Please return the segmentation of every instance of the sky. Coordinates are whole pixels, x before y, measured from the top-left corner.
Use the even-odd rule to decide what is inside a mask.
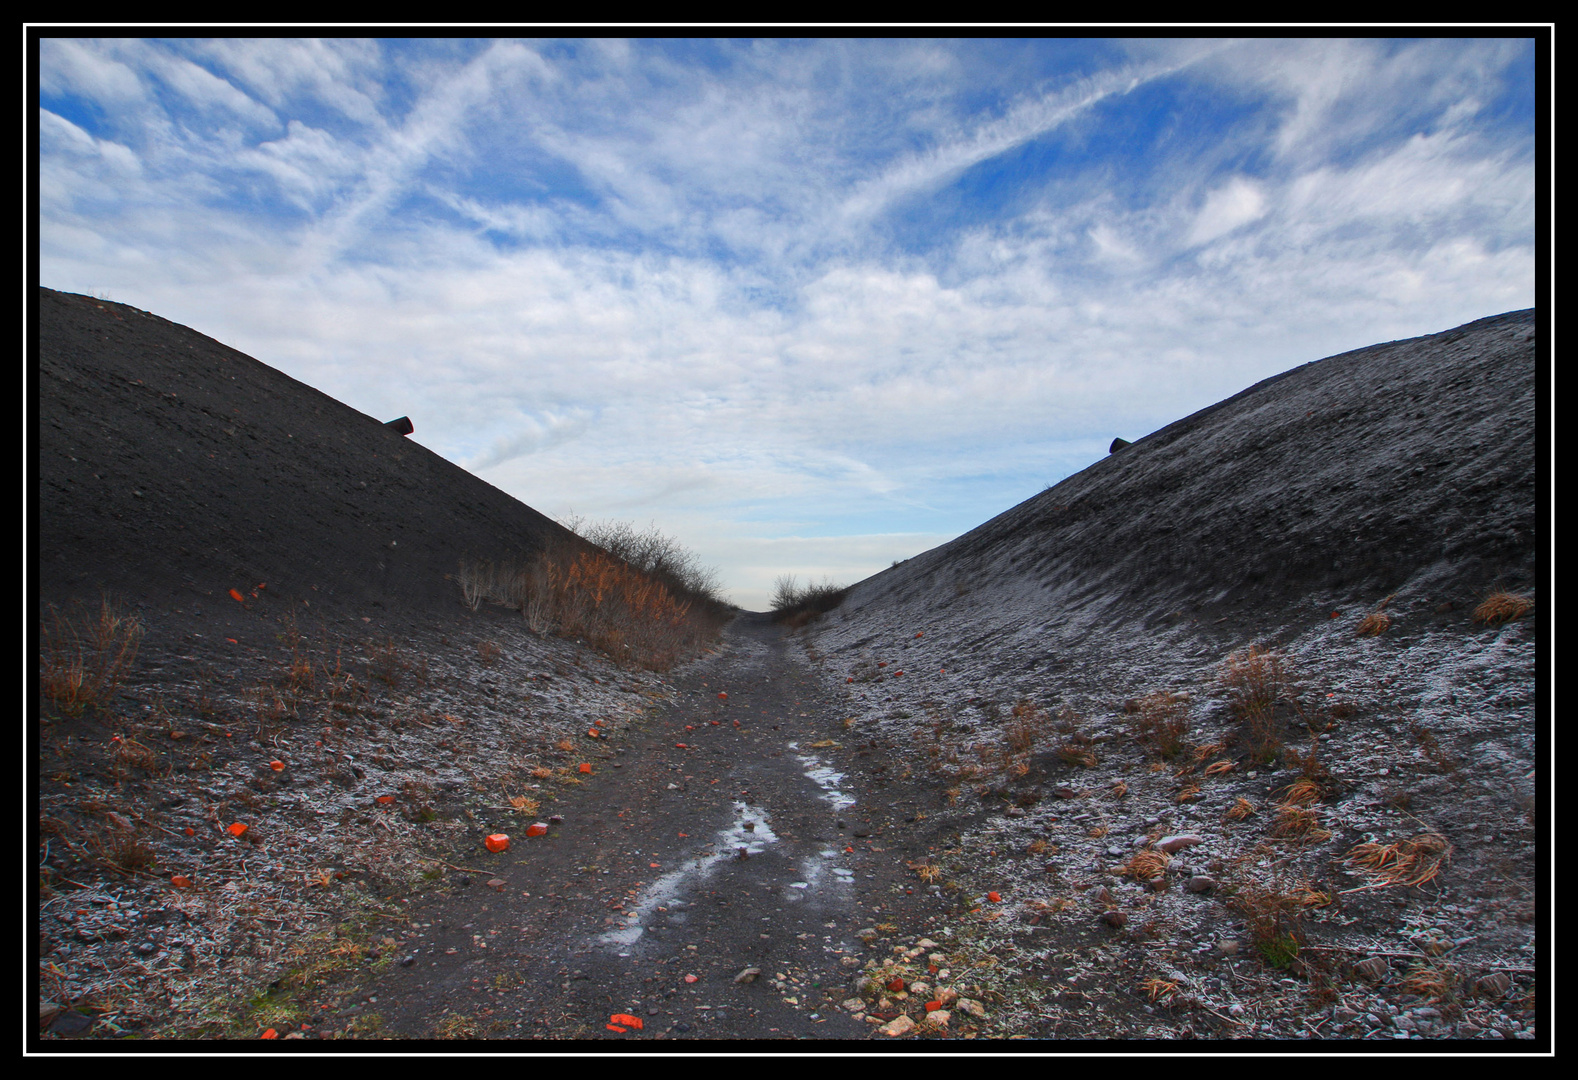
[[[38,283],[129,304],[199,330],[381,420],[410,415],[414,440],[549,516],[655,524],[717,570],[734,603],[764,610],[779,576],[851,583],[964,533],[1104,456],[1115,435],[1134,440],[1269,376],[1336,353],[1536,305],[1536,92],[1533,36],[1402,40],[1274,39],[475,40],[95,39],[44,36],[38,45]]]

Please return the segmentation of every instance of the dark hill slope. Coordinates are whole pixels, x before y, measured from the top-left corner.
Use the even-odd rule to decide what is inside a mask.
[[[190,328],[124,305],[42,288],[37,293],[38,494],[35,557],[44,601],[95,600],[101,591],[161,605],[199,596],[227,600],[231,588],[246,592],[265,582],[269,599],[308,599],[313,611],[414,618],[457,610],[458,587],[445,578],[467,554],[494,557],[537,550],[547,541],[570,541],[571,534],[538,512],[360,412]]]
[[[1040,611],[1063,620],[1112,624],[1242,605],[1269,611],[1327,595],[1378,599],[1408,583],[1446,593],[1527,580],[1537,556],[1535,317],[1527,310],[1486,318],[1444,333],[1365,348],[1295,368],[1154,432],[971,531],[856,586],[843,610],[850,618],[868,606],[915,603],[946,609],[957,595],[999,596],[1006,616]]]

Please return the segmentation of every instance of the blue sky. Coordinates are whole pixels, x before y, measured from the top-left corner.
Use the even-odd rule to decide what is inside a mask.
[[[1535,92],[1533,40],[781,40],[665,41],[44,39],[40,42],[39,249],[42,285],[128,302],[217,338],[379,419],[411,415],[417,441],[549,515],[654,522],[719,569],[736,603],[762,609],[778,574],[851,582],[958,535],[1101,457],[1114,435],[1134,439],[1280,371],[1345,349],[1437,331],[1535,302]]]

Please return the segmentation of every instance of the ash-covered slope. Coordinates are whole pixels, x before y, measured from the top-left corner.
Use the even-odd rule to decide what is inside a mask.
[[[1534,311],[1527,310],[1486,318],[1447,332],[1344,353],[1280,374],[1145,437],[958,538],[856,585],[840,614],[847,621],[879,608],[915,604],[917,618],[929,623],[947,619],[955,603],[1012,620],[1037,615],[1054,620],[1073,637],[1098,626],[1176,621],[1246,607],[1270,611],[1306,607],[1316,598],[1375,599],[1405,589],[1450,594],[1523,581],[1534,571],[1537,551]]]
[[[249,592],[263,582],[270,598],[308,599],[313,610],[413,616],[455,610],[460,591],[446,579],[463,556],[498,557],[535,551],[548,541],[571,541],[571,534],[548,518],[362,413],[192,329],[125,305],[41,288],[37,293],[38,493],[35,554],[43,600],[97,600],[101,591],[156,604]]]

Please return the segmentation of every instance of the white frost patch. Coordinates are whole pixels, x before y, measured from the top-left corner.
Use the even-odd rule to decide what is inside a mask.
[[[768,823],[765,809],[736,800],[733,805],[733,815],[730,824],[716,834],[713,853],[662,876],[644,889],[627,917],[629,926],[604,932],[598,939],[604,944],[632,945],[644,933],[642,925],[657,908],[680,900],[681,896],[711,875],[718,863],[737,856],[742,847],[751,855],[759,854],[767,844],[775,843],[778,839]],[[747,830],[747,822],[754,826]]]
[[[856,800],[842,791],[840,785],[846,774],[837,771],[814,755],[797,754],[797,758],[805,770],[804,774],[822,789],[822,797],[830,803],[836,811],[855,804]],[[797,743],[792,742],[787,745],[792,750],[798,750]]]

